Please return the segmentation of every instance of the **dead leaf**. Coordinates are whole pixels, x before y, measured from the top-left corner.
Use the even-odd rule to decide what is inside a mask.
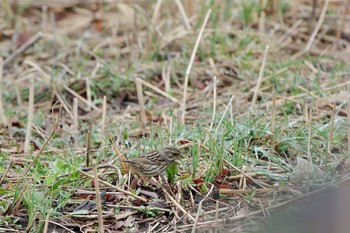
[[[236,212],[237,216],[241,215],[245,215],[249,214],[249,210],[248,206],[245,206]]]
[[[179,142],[182,146],[183,145],[193,142],[190,140],[184,139],[180,139]]]
[[[33,35],[33,33],[27,32],[21,32],[23,33],[19,33],[16,42],[15,40],[16,48],[18,48],[19,47],[29,40]]]
[[[118,231],[118,229],[124,226],[124,221],[116,221],[112,224],[114,225],[110,227],[110,231],[111,229],[113,233],[123,233],[126,231]]]
[[[84,201],[83,203],[82,203],[74,209],[72,214],[77,214],[76,212],[80,212],[78,213],[81,214],[80,211],[84,210],[85,211],[88,213],[96,208],[97,205],[95,201],[92,201],[92,195],[89,195]],[[102,190],[100,194],[101,203],[102,205],[105,204],[106,200],[105,198],[106,194],[106,191],[104,190]]]
[[[151,208],[157,208],[166,209],[170,209],[170,208],[169,204],[162,200],[158,199],[159,200],[155,200],[148,204],[147,206]]]
[[[193,84],[198,90],[202,90],[207,86],[205,82],[201,80],[195,80],[193,83]]]
[[[335,103],[341,103],[347,100],[349,96],[349,93],[345,91],[339,91],[341,92],[332,95],[317,99],[316,101],[316,105],[318,109],[319,108]]]
[[[225,177],[230,176],[230,172],[231,174],[230,170],[226,169],[227,168],[222,168],[220,175],[220,176],[224,176]]]
[[[94,20],[92,24],[93,24],[95,30],[99,32],[102,32],[103,31],[105,26],[104,25],[103,21],[99,20]]]
[[[216,187],[220,189],[231,189],[231,185],[227,184],[218,184],[214,187]]]
[[[310,180],[318,180],[324,178],[325,175],[323,171],[317,166],[310,161],[309,162],[305,159],[301,157],[297,156],[297,164],[290,176],[290,181],[295,182],[301,182],[307,180],[308,176]]]
[[[129,227],[129,228],[134,226],[135,220],[136,219],[132,216],[129,216],[126,220],[124,224],[125,227]]]
[[[66,35],[70,35],[74,34],[79,33],[81,34],[83,31],[87,29],[93,20],[93,15],[81,14],[76,14],[65,17],[61,20],[57,22],[57,34]]]
[[[134,27],[134,12],[133,8],[128,5],[123,3],[119,3],[118,5],[117,3],[118,12],[105,12],[104,10],[103,14],[99,15],[98,16],[99,19],[103,20],[106,24],[106,26],[115,26],[117,25],[119,30],[124,31],[122,30],[127,30]]]
[[[152,112],[146,110],[145,112],[146,114],[147,121],[158,122],[162,122],[163,120],[163,118],[159,115],[154,116],[152,113]]]
[[[137,211],[123,211],[125,212],[121,212],[119,213],[114,215],[114,217],[115,221],[116,221],[127,218],[128,217],[132,215],[137,213]]]
[[[193,180],[194,184],[198,185],[197,186],[204,183],[204,180],[202,179],[195,179]]]
[[[159,199],[159,196],[157,192],[156,194],[156,192],[143,189],[141,189],[140,192],[140,194],[142,194],[148,197],[155,199]]]

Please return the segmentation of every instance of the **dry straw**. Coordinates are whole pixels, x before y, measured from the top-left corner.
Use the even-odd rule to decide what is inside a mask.
[[[199,45],[200,40],[201,40],[204,29],[208,21],[211,14],[212,9],[209,9],[204,20],[201,28],[199,33],[193,50],[192,53],[185,75],[184,88],[183,94],[182,109],[182,113],[181,118],[183,125],[185,122],[186,108],[187,94],[188,84],[190,72],[194,61],[195,55]]]
[[[26,135],[24,147],[24,153],[27,154],[29,153],[30,147],[30,143],[32,128],[33,117],[34,111],[34,81],[32,78],[30,82],[29,96],[28,115],[28,117]]]
[[[78,127],[78,117],[79,119],[78,110],[78,100],[79,99],[75,98],[73,100],[73,115],[74,119],[73,128],[74,134],[73,132],[74,146],[76,148],[78,148],[78,132],[79,134]]]
[[[3,59],[4,58],[0,57],[0,126],[1,124],[5,125],[7,124],[7,120],[4,113],[2,101],[2,81],[3,65]]]
[[[262,62],[260,70],[259,75],[256,86],[254,92],[253,98],[251,104],[251,109],[254,109],[257,99],[257,98],[259,91],[264,75],[265,68],[267,56],[269,48],[269,46],[266,46],[264,53]]]
[[[94,162],[93,167],[94,182],[96,195],[96,202],[98,214],[98,218],[99,230],[100,233],[104,233],[103,215],[102,207],[101,202],[101,197],[100,193],[99,182],[97,168],[96,164]]]

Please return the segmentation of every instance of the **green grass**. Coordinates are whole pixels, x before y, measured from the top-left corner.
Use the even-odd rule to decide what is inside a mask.
[[[73,97],[62,88],[68,86],[85,98],[86,92],[85,77],[89,78],[93,103],[100,108],[104,94],[108,99],[107,126],[105,134],[101,134],[101,114],[92,115],[91,146],[90,158],[98,164],[105,164],[115,159],[116,154],[109,142],[114,137],[121,141],[119,146],[127,157],[134,157],[172,144],[179,147],[186,140],[192,144],[182,151],[185,158],[170,167],[166,172],[170,185],[180,181],[187,192],[189,186],[197,188],[205,196],[213,184],[231,184],[229,176],[241,175],[241,169],[250,174],[257,173],[269,186],[290,187],[289,178],[294,169],[297,157],[308,158],[308,124],[305,120],[305,104],[312,108],[315,119],[311,121],[311,162],[322,169],[325,174],[324,179],[315,181],[315,186],[330,183],[343,174],[338,173],[338,162],[348,158],[346,145],[347,125],[345,119],[339,116],[335,117],[333,135],[331,142],[332,156],[328,155],[328,137],[330,130],[329,110],[316,108],[316,98],[301,90],[299,85],[320,98],[344,90],[336,86],[347,79],[339,73],[349,73],[349,68],[343,63],[329,58],[305,56],[292,60],[289,52],[271,46],[266,65],[262,87],[267,89],[262,91],[257,102],[257,109],[250,111],[250,95],[255,86],[260,69],[262,54],[267,43],[265,35],[257,34],[255,18],[263,9],[254,1],[235,3],[227,0],[221,5],[214,1],[209,1],[197,11],[198,15],[192,23],[194,34],[175,40],[164,48],[159,47],[162,39],[144,19],[139,21],[140,30],[150,33],[148,38],[138,33],[141,42],[150,41],[149,47],[143,47],[142,53],[134,60],[130,60],[129,54],[111,54],[104,46],[93,52],[104,61],[93,58],[85,49],[78,50],[77,43],[90,50],[111,31],[101,32],[101,39],[79,37],[61,38],[64,43],[56,44],[52,41],[41,41],[27,51],[40,66],[52,78],[52,87],[37,78],[35,85],[35,104],[44,103],[49,100],[55,102],[56,98],[52,99],[55,87],[72,111]],[[89,130],[89,114],[80,109],[79,134],[78,140],[79,148],[74,148],[71,141],[73,121],[65,111],[60,117],[60,124],[47,149],[30,170],[25,182],[16,186],[6,177],[1,181],[10,188],[0,188],[0,194],[7,198],[0,200],[0,212],[4,212],[9,206],[18,200],[26,211],[31,232],[42,231],[46,215],[59,219],[63,215],[61,211],[76,193],[76,189],[93,190],[90,180],[77,172],[86,164],[86,134]],[[190,109],[187,115],[194,116],[194,121],[188,121],[186,125],[181,123],[179,107],[162,108],[158,105],[164,99],[145,87],[146,107],[160,121],[147,123],[146,136],[136,133],[141,127],[133,78],[140,77],[163,90],[159,82],[162,69],[168,62],[171,66],[171,95],[181,100],[185,73],[196,37],[209,6],[213,9],[206,35],[201,41],[190,77],[189,97],[196,93],[198,97],[188,100],[189,105],[198,104],[196,109]],[[16,178],[22,174],[30,162],[9,163],[11,159],[16,160],[20,155],[10,150],[20,151],[25,135],[27,120],[27,106],[17,107],[17,96],[11,85],[5,84],[9,91],[4,92],[2,98],[6,104],[5,112],[12,122],[18,122],[20,127],[13,126],[6,134],[0,134],[0,140],[6,142],[0,150],[0,175],[10,166],[10,174]],[[195,87],[197,81],[211,86],[213,70],[208,61],[211,57],[218,69],[219,86],[227,78],[231,84],[218,87],[218,109],[210,132],[209,127],[213,109],[212,88],[205,93]],[[51,109],[35,107],[34,124],[42,129],[46,136],[52,129]],[[165,35],[181,24],[168,8],[160,13],[164,23],[157,28]],[[277,99],[300,97],[279,104],[276,108],[275,134],[271,131],[272,111],[272,90],[276,92]],[[20,82],[16,87],[25,106],[29,93],[26,82]],[[228,112],[216,132],[225,107],[231,94],[235,95],[232,113]],[[242,200],[258,207],[256,197],[260,193],[253,191],[242,196]],[[140,209],[142,216],[157,218],[162,214],[156,210]],[[225,76],[222,70],[224,66],[234,69],[241,80]],[[115,50],[127,48],[131,37],[128,30],[120,34],[130,39],[120,45],[112,45]],[[34,130],[31,139],[41,148],[45,140]],[[14,212],[14,217],[5,217],[0,220],[0,224],[15,224],[19,221]],[[108,182],[116,184],[116,174],[102,176]],[[36,54],[50,53],[50,60],[35,59]],[[94,77],[89,77],[97,63],[102,65]],[[31,153],[22,157],[31,161],[37,152],[32,149]],[[282,2],[279,10],[284,12],[288,10],[287,2]],[[128,99],[120,105],[117,101],[127,92]],[[313,73],[305,62],[312,64],[319,72]],[[122,171],[120,162],[117,158],[113,164]],[[305,191],[306,184],[296,184],[301,191]],[[68,67],[74,74],[67,73],[61,63]],[[230,175],[222,177],[224,170],[230,170]],[[254,182],[248,184],[248,188],[256,189]],[[123,175],[123,185],[127,183],[127,175]],[[163,112],[167,119],[164,123]],[[207,136],[209,140],[203,145]],[[331,91],[326,89],[336,87]]]

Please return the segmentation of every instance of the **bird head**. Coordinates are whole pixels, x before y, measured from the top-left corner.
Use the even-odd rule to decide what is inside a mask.
[[[164,150],[166,153],[169,159],[173,161],[178,159],[183,158],[183,156],[180,151],[180,150],[174,147],[168,147],[164,148]]]

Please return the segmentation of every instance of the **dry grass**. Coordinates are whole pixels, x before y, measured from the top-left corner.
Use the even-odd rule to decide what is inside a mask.
[[[0,44],[0,63],[3,69],[0,73],[0,231],[49,232],[53,230],[68,232],[128,231],[163,232],[169,231],[218,232],[227,225],[236,232],[244,231],[248,225],[245,217],[256,220],[260,216],[268,217],[268,211],[287,204],[289,199],[299,199],[311,195],[319,189],[331,184],[338,185],[348,180],[349,120],[349,23],[348,1],[318,1],[304,0],[290,5],[283,1],[266,1],[264,6],[252,1],[214,1],[203,5],[191,0],[161,1],[91,1],[57,1],[20,1],[19,5],[8,1],[1,1]],[[137,181],[120,161],[170,144],[180,147],[185,158],[167,171],[168,185],[162,178]],[[106,196],[99,196],[105,190]]]

